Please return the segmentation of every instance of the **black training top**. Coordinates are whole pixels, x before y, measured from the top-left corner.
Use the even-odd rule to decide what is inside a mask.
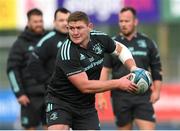
[[[44,85],[38,82],[33,78],[28,70],[28,63],[30,56],[30,55],[34,50],[34,49],[38,42],[46,33],[45,31],[43,34],[37,34],[33,32],[27,27],[26,27],[24,31],[19,35],[17,39],[14,43],[9,53],[8,59],[7,62],[7,71],[10,82],[14,93],[15,93],[16,97],[18,97],[25,94],[31,96],[33,96],[44,95],[45,91]]]
[[[119,35],[113,38],[117,41],[118,41],[126,46],[131,52],[136,63],[138,67],[148,70],[151,69],[151,72],[153,80],[162,80],[162,73],[161,75],[162,70],[161,66],[160,57],[156,44],[146,36],[143,34],[137,33],[133,38],[133,39],[129,41],[124,37],[120,35]],[[114,79],[119,78],[130,73],[118,58],[117,56],[111,55],[106,54],[105,57],[104,62],[104,66],[110,68],[112,68],[112,78]]]
[[[104,53],[112,53],[115,49],[115,43],[110,37],[105,34],[101,32],[96,31],[92,31],[90,34],[90,41],[89,41],[87,49],[82,48],[78,45],[74,44],[70,39],[68,39],[61,45],[59,50],[58,52],[55,70],[55,72],[51,81],[50,86],[48,89],[48,93],[59,99],[67,102],[73,104],[71,105],[83,108],[93,107],[95,103],[95,94],[84,94],[78,90],[78,88],[73,85],[72,84],[68,79],[69,76],[80,73],[85,71],[87,73],[89,80],[98,80],[100,76],[101,69],[103,64],[103,61]],[[52,102],[52,98],[47,100]]]
[[[55,62],[58,50],[60,46],[67,38],[67,34],[62,33],[54,29],[54,30],[50,32],[41,39],[38,43],[36,47],[34,52],[32,52],[31,56],[29,61],[28,68],[30,71],[32,76],[38,81],[43,83],[47,83],[51,76],[54,70],[55,66]]]

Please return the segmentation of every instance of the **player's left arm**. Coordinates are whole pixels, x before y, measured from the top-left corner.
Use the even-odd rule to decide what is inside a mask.
[[[153,104],[157,102],[160,98],[160,94],[162,83],[162,81],[158,80],[154,80],[153,83],[152,89],[152,93],[150,98],[150,102],[154,103]]]
[[[158,49],[158,48],[155,42],[153,42],[149,45],[151,45],[150,48],[150,53],[151,51],[150,58],[150,67],[153,81],[152,88],[152,92],[151,96],[150,101],[153,103],[157,102],[160,98],[160,94],[162,83],[162,67],[160,59],[160,55]]]

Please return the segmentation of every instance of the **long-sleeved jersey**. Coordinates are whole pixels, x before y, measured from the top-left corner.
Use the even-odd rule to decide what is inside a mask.
[[[45,32],[42,34],[36,34],[31,31],[26,27],[24,31],[22,32],[14,43],[10,51],[7,62],[7,71],[8,77],[10,81],[12,89],[16,96],[17,97],[18,97],[24,94],[33,95],[35,95],[44,94],[45,90],[43,85],[36,81],[31,75],[27,68],[29,58],[31,53],[38,42],[43,36],[45,33]]]
[[[49,79],[53,72],[55,66],[55,62],[58,50],[60,46],[67,37],[67,34],[62,33],[56,30],[54,30],[50,32],[41,39],[37,45],[34,52],[32,54],[28,64],[28,69],[30,70],[31,74],[36,80],[40,82],[47,83]]]

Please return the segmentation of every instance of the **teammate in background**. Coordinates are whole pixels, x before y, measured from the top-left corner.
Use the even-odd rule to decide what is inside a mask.
[[[124,44],[130,50],[137,65],[137,66],[146,70],[150,70],[152,75],[153,83],[152,90],[148,90],[145,94],[139,95],[133,94],[123,90],[118,90],[116,89],[111,91],[112,103],[113,109],[116,119],[116,123],[119,128],[123,130],[128,130],[132,129],[134,120],[140,130],[141,129],[151,130],[155,129],[155,117],[154,110],[152,104],[159,100],[160,96],[160,92],[162,77],[162,72],[160,58],[158,50],[156,44],[145,35],[138,32],[136,28],[138,24],[138,22],[135,9],[129,7],[125,7],[120,11],[119,16],[119,21],[120,33],[114,39],[119,42]],[[101,78],[103,80],[107,80],[110,72],[112,71],[112,79],[116,79],[121,78],[129,73],[130,73],[127,69],[118,58],[118,57],[114,55],[110,55],[106,54],[104,61],[104,67],[102,71]],[[98,107],[102,110],[107,107],[106,102],[101,92],[98,96]]]
[[[90,23],[88,16],[84,12],[76,11],[69,16],[68,21],[68,25],[69,37],[60,47],[57,56],[56,62],[55,71],[52,78],[47,90],[47,96],[46,100],[47,104],[47,121],[49,130],[67,130],[71,128],[74,130],[93,130],[100,129],[99,121],[95,107],[95,93],[102,92],[113,89],[118,89],[125,90],[131,92],[136,91],[137,87],[134,83],[127,79],[128,75],[121,78],[120,79],[103,81],[98,80],[99,78],[103,63],[104,53],[113,53],[118,56],[128,69],[132,71],[138,69],[130,52],[127,48],[120,43],[113,41],[110,37],[105,34],[101,32],[92,30],[92,23]]]
[[[27,13],[27,25],[24,30],[19,36],[13,45],[10,51],[7,63],[7,72],[12,88],[13,91],[17,98],[17,99],[21,106],[21,123],[24,128],[28,130],[32,130],[34,129],[41,124],[43,124],[45,130],[46,128],[47,130],[45,115],[45,100],[44,102],[45,89],[44,85],[36,81],[31,75],[27,68],[29,58],[31,53],[38,42],[45,34],[45,31],[43,25],[43,15],[41,11],[41,10],[35,8],[30,10]]]
[[[67,9],[63,8],[60,8],[56,10],[54,16],[54,30],[50,32],[41,39],[37,45],[35,51],[33,52],[29,62],[29,66],[28,67],[30,71],[32,76],[38,81],[47,84],[53,72],[55,64],[56,57],[57,55],[58,49],[63,42],[67,37],[68,30],[67,27],[67,20],[70,14],[70,13]]]

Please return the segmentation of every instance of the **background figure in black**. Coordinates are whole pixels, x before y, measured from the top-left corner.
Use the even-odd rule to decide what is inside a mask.
[[[132,129],[133,121],[134,121],[140,129],[152,130],[155,129],[155,117],[154,110],[152,104],[159,100],[160,96],[160,92],[162,77],[162,72],[159,53],[156,44],[145,35],[137,32],[136,27],[138,25],[138,21],[136,17],[136,12],[133,8],[129,7],[125,7],[120,11],[119,16],[119,22],[120,32],[115,38],[115,40],[124,44],[131,52],[133,56],[138,67],[151,71],[153,81],[153,85],[150,90],[143,94],[139,95],[133,94],[125,91],[119,90],[113,90],[111,91],[113,110],[117,121],[116,122],[117,126],[121,129],[128,130]],[[108,79],[108,75],[112,68],[112,79],[120,78],[130,73],[123,65],[119,60],[117,56],[106,54],[104,61],[104,67],[101,75],[103,80]],[[98,94],[98,107],[101,109],[108,106],[106,106],[106,102],[102,94]]]
[[[54,16],[54,30],[50,32],[41,39],[37,45],[34,52],[33,52],[29,61],[29,63],[28,67],[31,73],[31,74],[36,80],[45,84],[47,84],[53,72],[55,64],[56,57],[58,50],[58,49],[63,42],[67,37],[68,30],[67,27],[67,20],[70,14],[70,13],[67,9],[63,8],[60,8],[56,10]]]
[[[27,25],[25,29],[19,36],[13,45],[10,51],[7,63],[7,71],[8,75],[12,88],[12,89],[18,100],[18,101],[21,105],[21,122],[22,126],[26,129],[35,129],[40,123],[44,125],[44,129],[46,129],[45,108],[44,98],[45,88],[43,84],[41,84],[34,79],[31,75],[27,68],[28,62],[31,52],[33,52],[34,48],[38,42],[45,34],[44,28],[43,25],[43,16],[42,12],[38,9],[33,9],[29,11],[28,10],[27,16],[28,22],[27,20]]]

